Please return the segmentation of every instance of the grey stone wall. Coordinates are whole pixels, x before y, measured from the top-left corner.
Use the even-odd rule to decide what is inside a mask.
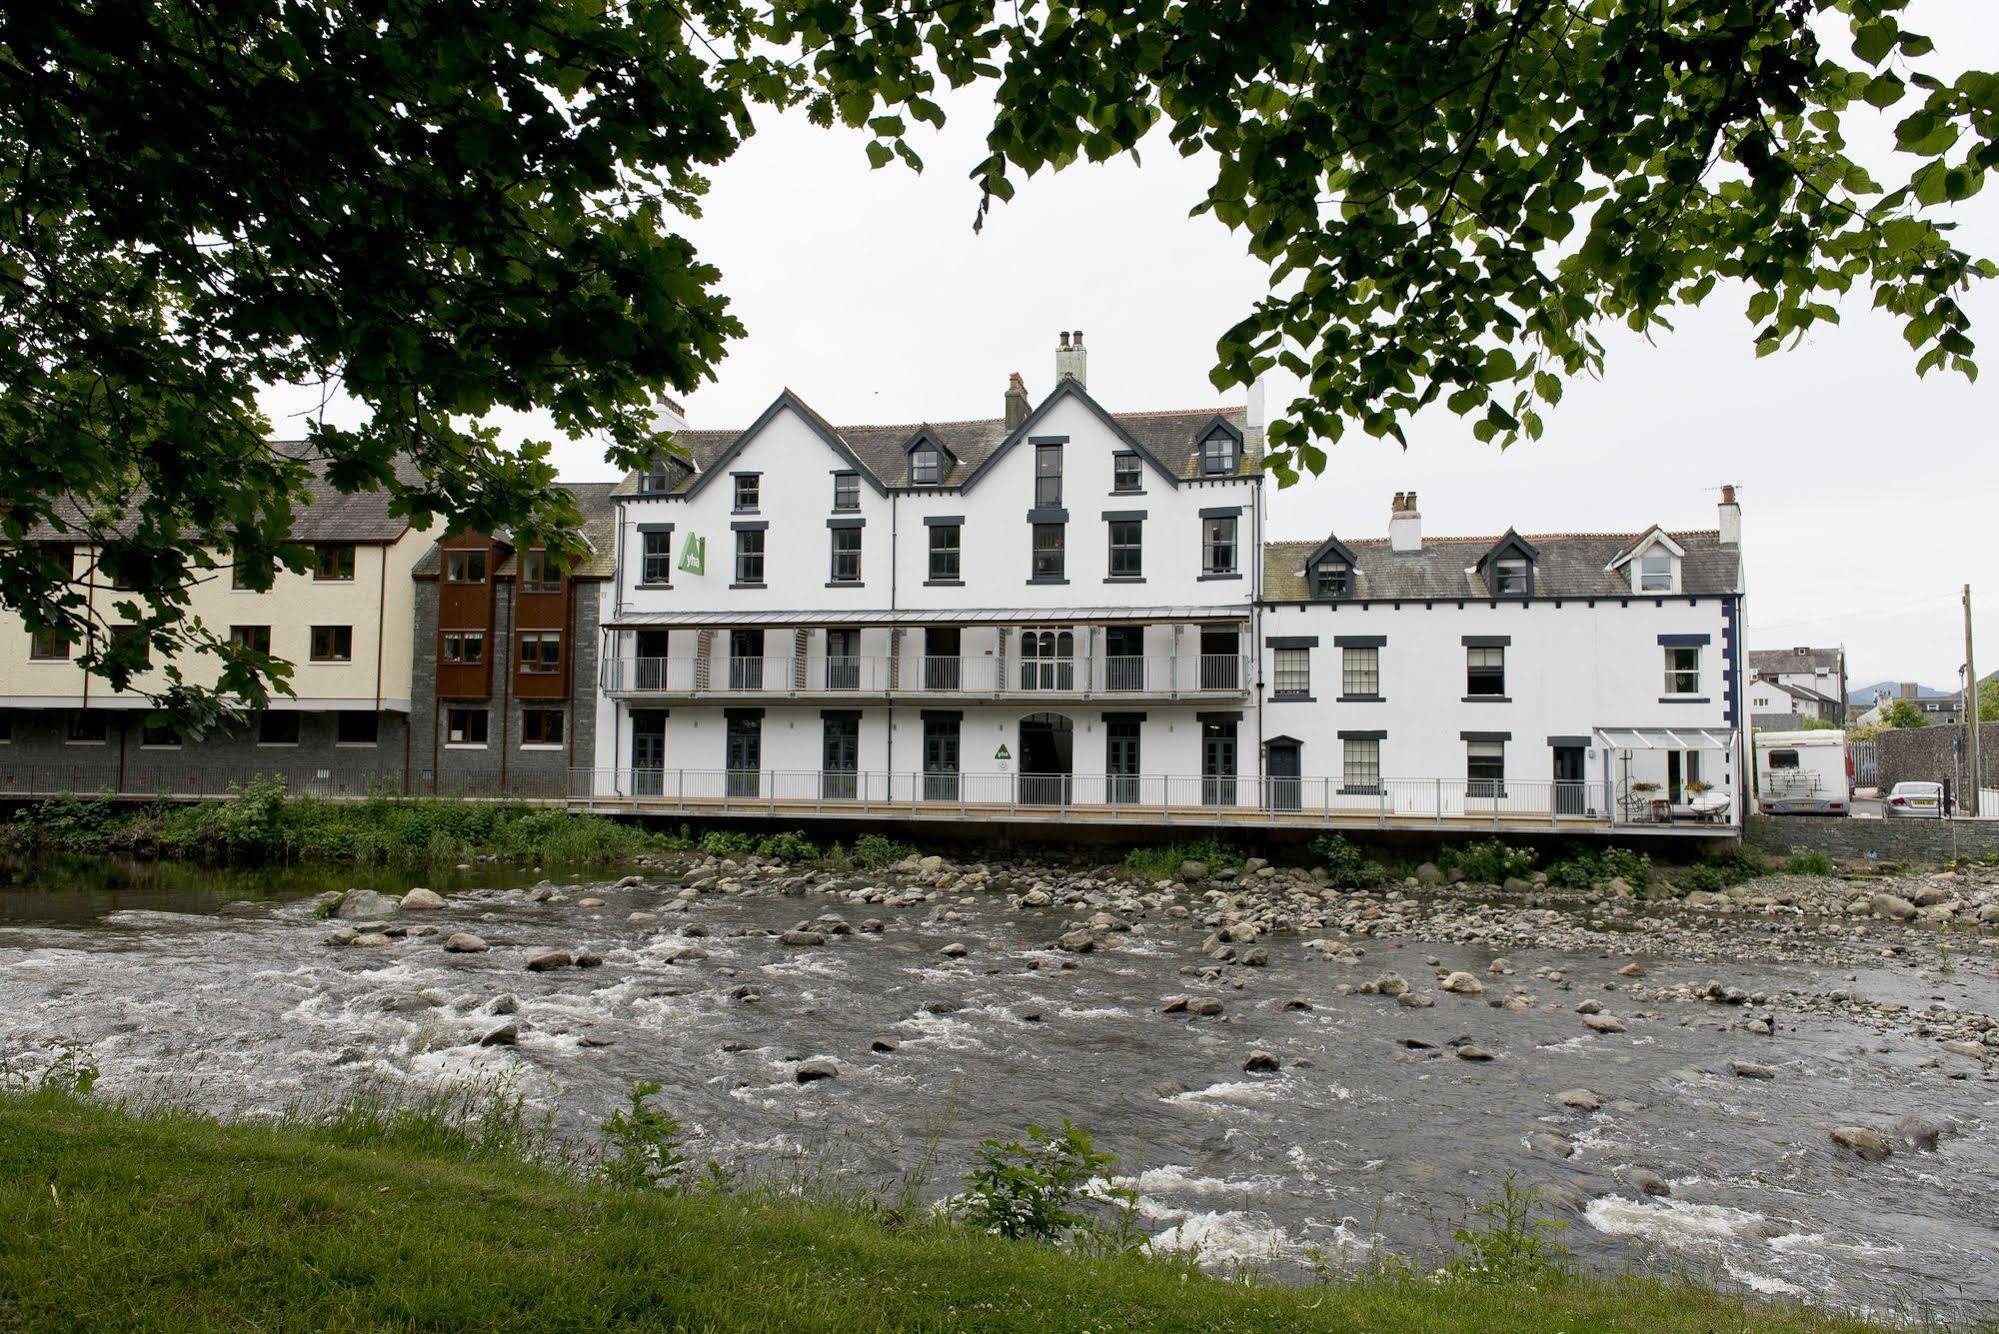
[[[1859,860],[1871,856],[1888,861],[1930,863],[1999,853],[1999,820],[1884,820],[1813,816],[1749,816],[1745,834],[1746,843],[1782,856],[1799,849],[1822,851],[1836,858]]]
[[[483,747],[452,748],[444,743],[446,713],[455,702],[437,700],[434,687],[438,644],[438,586],[435,580],[418,580],[415,587],[414,681],[412,687],[412,788],[417,792],[440,795],[562,798],[570,794],[570,765],[589,767],[594,753],[599,641],[597,609],[599,587],[594,581],[577,584],[565,644],[573,698],[565,700],[522,700],[513,694],[515,583],[504,580],[497,589],[494,625],[486,648],[491,660],[491,697],[460,702],[457,707],[484,708],[488,714],[488,743]],[[565,743],[560,750],[522,749],[522,710],[532,707],[561,708],[565,714]]]
[[[1897,729],[1880,732],[1876,739],[1880,787],[1884,789],[1899,781],[1953,781],[1958,779],[1954,746],[1965,736],[1962,728],[1934,725],[1925,728]],[[1999,787],[1999,721],[1980,724],[1980,760],[1986,788]]]
[[[231,786],[265,774],[284,778],[290,792],[357,797],[377,790],[404,791],[407,720],[401,713],[380,713],[375,745],[337,744],[337,714],[310,710],[300,714],[300,741],[295,745],[260,745],[254,724],[173,747],[150,747],[143,744],[144,709],[105,710],[106,740],[101,744],[70,744],[67,739],[70,709],[10,709],[10,740],[0,746],[0,793],[27,794],[74,792],[87,795],[107,791],[137,797],[194,797],[227,795]]]

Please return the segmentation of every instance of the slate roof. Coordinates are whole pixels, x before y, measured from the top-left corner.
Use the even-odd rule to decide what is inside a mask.
[[[315,472],[308,484],[309,500],[295,511],[292,538],[300,543],[329,542],[394,543],[408,529],[407,519],[389,512],[389,497],[385,492],[371,491],[349,494],[338,491],[323,475],[324,462],[305,440],[271,441],[271,448],[302,458]],[[68,495],[55,502],[55,515],[74,526],[66,529],[46,520],[32,525],[24,536],[27,541],[80,542],[90,533],[89,508]],[[394,473],[400,482],[415,484],[421,479],[413,464],[398,458]],[[131,512],[106,526],[112,535],[129,535],[135,526]],[[144,501],[147,492],[142,488],[134,492],[133,511]]]
[[[1747,656],[1749,668],[1753,675],[1804,673],[1822,670],[1837,673],[1841,666],[1842,650],[1835,648],[1787,648],[1785,649],[1749,650]]]
[[[1499,536],[1424,538],[1420,552],[1396,553],[1385,538],[1345,541],[1357,560],[1355,590],[1343,601],[1484,598],[1493,597],[1475,566],[1500,540]],[[1627,574],[1606,567],[1644,533],[1519,535],[1539,551],[1533,584],[1535,597],[1635,597]],[[1716,530],[1669,532],[1684,549],[1681,595],[1733,592],[1736,587],[1739,553],[1722,547]],[[1311,602],[1304,568],[1306,559],[1325,542],[1321,540],[1268,542],[1264,549],[1264,600],[1271,602]]]
[[[619,484],[610,482],[558,483],[573,495],[582,518],[581,532],[591,549],[589,556],[571,571],[571,577],[582,579],[612,578],[615,562],[616,520],[613,494]],[[437,578],[441,559],[439,546],[434,542],[412,567],[412,576],[418,578]],[[494,569],[495,576],[512,578],[518,573],[518,554],[502,535],[498,540],[507,550]]]
[[[788,393],[784,397],[835,438],[882,486],[900,488],[907,484],[907,449],[920,432],[928,432],[948,453],[942,488],[963,485],[1011,435],[1002,417],[959,421],[835,426]],[[1248,431],[1246,408],[1237,406],[1108,414],[1138,444],[1183,481],[1201,478],[1199,444],[1216,418],[1226,421],[1244,441],[1236,476],[1256,476],[1262,465],[1261,432]],[[669,491],[646,494],[682,495],[722,459],[750,428],[680,430],[670,441],[693,462],[695,471],[678,476]],[[616,495],[638,495],[639,474],[633,473],[619,485]]]
[[[1795,699],[1820,704],[1839,704],[1838,700],[1808,687],[1793,685],[1778,680],[1773,676],[1758,674],[1758,679]]]

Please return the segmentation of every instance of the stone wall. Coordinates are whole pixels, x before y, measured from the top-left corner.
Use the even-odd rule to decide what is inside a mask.
[[[1881,732],[1877,738],[1879,784],[1884,790],[1899,781],[1956,781],[1956,744],[1965,736],[1962,727],[1933,726],[1924,728],[1896,729]],[[1981,765],[1985,788],[1999,787],[1999,721],[1980,724]]]
[[[135,796],[180,798],[227,795],[231,786],[259,776],[281,776],[292,793],[355,797],[379,790],[400,794],[404,789],[407,721],[403,713],[381,712],[375,744],[339,744],[337,714],[326,711],[301,711],[298,744],[260,745],[254,723],[175,746],[157,747],[143,744],[144,709],[104,710],[106,737],[102,743],[79,744],[68,742],[68,709],[18,709],[10,712],[7,742],[0,746],[0,794],[95,793],[109,791]]]
[[[1930,863],[1999,853],[1999,820],[1885,820],[1814,816],[1750,816],[1745,834],[1746,843],[1781,856],[1798,849],[1822,851],[1836,858],[1859,860],[1872,857],[1897,862]]]

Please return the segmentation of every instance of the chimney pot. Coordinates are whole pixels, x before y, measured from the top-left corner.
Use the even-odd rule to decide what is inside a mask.
[[[1059,332],[1059,347],[1062,349],[1068,349],[1070,345],[1070,336],[1067,330]]]

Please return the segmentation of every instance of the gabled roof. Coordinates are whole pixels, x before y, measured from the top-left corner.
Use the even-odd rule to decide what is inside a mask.
[[[950,447],[926,422],[919,427],[904,446],[903,451],[905,457],[926,441],[933,445],[951,462],[957,462],[957,455]]]
[[[646,495],[685,497],[696,493],[707,476],[724,467],[781,405],[789,404],[826,436],[843,444],[845,455],[879,492],[904,486],[908,450],[919,433],[927,433],[951,459],[940,486],[948,490],[969,487],[997,455],[1034,432],[1037,424],[1054,405],[1074,395],[1099,415],[1122,445],[1145,457],[1169,482],[1199,480],[1199,442],[1219,420],[1242,441],[1236,476],[1255,477],[1261,470],[1261,432],[1248,430],[1246,409],[1235,407],[1109,414],[1072,380],[1063,380],[1017,430],[1009,431],[1003,418],[833,427],[787,390],[748,430],[682,430],[670,440],[692,462],[693,478],[679,478],[670,489]],[[637,473],[618,485],[617,496],[639,496]]]
[[[1684,557],[1686,551],[1660,525],[1655,525],[1616,555],[1606,568],[1613,569],[1621,567],[1652,545],[1663,545],[1677,557]]]
[[[1827,671],[1838,672],[1842,667],[1843,650],[1836,648],[1800,648],[1749,650],[1747,655],[1749,668],[1756,675],[1768,674]]]
[[[1523,538],[1513,529],[1509,528],[1476,562],[1476,568],[1483,571],[1510,550],[1532,563],[1538,560],[1540,553],[1536,547]]]
[[[1330,536],[1307,556],[1305,563],[1307,569],[1320,563],[1329,556],[1337,555],[1351,566],[1357,566],[1358,561],[1353,550],[1347,546],[1336,536]]]
[[[1344,540],[1342,544],[1353,554],[1359,600],[1484,600],[1492,598],[1474,567],[1482,555],[1494,549],[1497,539],[1486,537],[1425,538],[1418,552],[1395,553],[1386,538]],[[1606,567],[1614,556],[1642,533],[1532,535],[1531,544],[1538,553],[1533,596],[1537,598],[1635,598],[1628,579]],[[1679,595],[1733,593],[1740,563],[1737,548],[1722,546],[1715,530],[1672,532],[1685,551]],[[1272,542],[1264,547],[1264,599],[1276,602],[1312,602],[1305,565],[1326,543],[1315,540]]]
[[[581,533],[589,553],[568,572],[570,577],[579,579],[608,578],[614,574],[615,554],[615,511],[613,494],[616,484],[605,482],[557,483],[571,493],[581,517]],[[505,534],[493,538],[503,553],[495,564],[494,573],[497,577],[515,577],[519,568],[519,552]],[[440,546],[434,542],[411,569],[415,578],[436,578],[441,560]]]

